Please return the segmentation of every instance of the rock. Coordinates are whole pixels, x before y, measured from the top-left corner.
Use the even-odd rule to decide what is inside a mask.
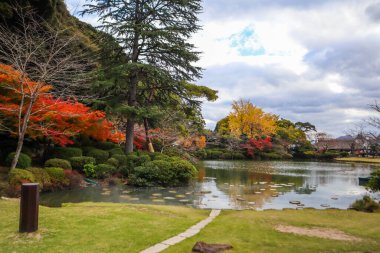
[[[322,204],[319,206],[324,207],[326,208],[331,206],[327,204]]]
[[[330,199],[334,200],[338,200],[338,198],[337,197],[333,197]]]
[[[204,194],[208,194],[213,192],[208,190],[207,190],[203,190],[199,193]]]
[[[152,196],[159,197],[157,196],[162,196],[162,194],[160,193],[153,193]]]
[[[249,205],[255,205],[255,202],[248,202]]]
[[[175,200],[177,198],[171,197],[164,197],[165,200]]]
[[[270,196],[274,197],[278,197],[280,195],[276,194],[273,194]]]
[[[297,205],[301,204],[301,202],[299,201],[292,200],[294,201],[289,201],[290,204],[294,204]]]
[[[237,198],[236,199],[236,200],[241,201],[247,201],[244,199],[239,197]]]
[[[208,244],[202,241],[198,241],[194,246],[193,245],[192,252],[209,253],[215,253],[223,251],[232,249],[233,248],[231,245],[223,244]]]
[[[177,198],[185,198],[186,196],[182,194],[179,194],[174,196]]]

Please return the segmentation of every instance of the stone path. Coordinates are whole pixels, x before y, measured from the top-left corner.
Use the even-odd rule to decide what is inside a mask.
[[[151,247],[140,252],[141,253],[157,253],[162,251],[166,249],[171,246],[176,244],[199,233],[201,229],[202,229],[212,221],[220,214],[221,210],[212,210],[210,213],[209,217],[201,221],[195,225],[191,227],[184,232],[177,235],[157,244]]]

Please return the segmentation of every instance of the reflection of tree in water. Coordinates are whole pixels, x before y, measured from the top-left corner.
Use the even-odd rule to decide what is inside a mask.
[[[316,192],[316,188],[308,184],[305,184],[305,185],[301,187],[297,187],[295,190],[296,193],[299,194],[310,194],[314,192]]]

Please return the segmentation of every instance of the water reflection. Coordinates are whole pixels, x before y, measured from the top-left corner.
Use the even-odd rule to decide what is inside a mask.
[[[359,186],[358,177],[368,176],[373,169],[370,165],[355,165],[339,163],[301,162],[282,162],[232,161],[205,161],[200,168],[197,179],[191,186],[178,188],[121,188],[115,187],[111,188],[91,187],[82,189],[43,194],[41,198],[42,205],[59,206],[65,202],[81,202],[85,201],[104,202],[121,202],[151,204],[186,205],[201,208],[237,209],[253,209],[260,210],[264,209],[301,208],[307,207],[322,208],[331,207],[345,209],[355,200],[368,193],[364,187]],[[288,203],[294,200],[298,205]],[[379,194],[373,196],[379,197]]]

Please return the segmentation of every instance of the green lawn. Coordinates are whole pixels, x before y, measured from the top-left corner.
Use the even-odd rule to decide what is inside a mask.
[[[87,252],[123,252],[130,253],[137,252],[184,231],[189,227],[208,216],[209,211],[182,207],[154,206],[134,205],[103,203],[92,203],[68,204],[61,208],[54,208],[40,207],[40,220],[38,233],[27,236],[18,233],[18,224],[19,206],[18,201],[6,201],[0,200],[0,253],[42,252],[47,253],[70,252],[74,253]]]
[[[371,163],[379,163],[380,165],[380,158],[375,158],[359,157],[347,157],[343,158],[337,158],[334,160],[341,161],[350,162],[354,162]]]
[[[261,212],[251,211],[225,211],[203,230],[197,235],[167,249],[164,253],[190,253],[192,247],[196,241],[201,240],[210,243],[223,243],[232,245],[235,249],[227,252],[229,253],[238,253],[271,252],[275,253],[282,252],[296,253],[313,252],[380,252],[380,213],[375,213],[371,214],[353,211],[337,210],[297,210],[275,211],[270,210]],[[278,224],[306,227],[333,228],[363,239],[363,242],[352,242],[331,240],[278,232],[274,228]]]

